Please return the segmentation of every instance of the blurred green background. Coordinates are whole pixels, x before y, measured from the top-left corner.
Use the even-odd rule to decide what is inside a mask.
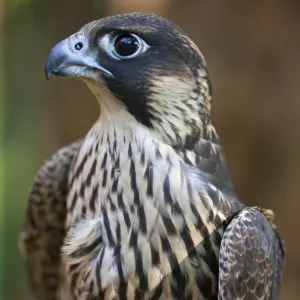
[[[287,242],[287,261],[281,299],[300,299],[300,260],[299,221],[300,197],[299,189],[300,179],[300,87],[299,83],[300,73],[300,0],[277,1],[273,0],[258,1],[222,0],[209,1],[201,0],[109,0],[0,0],[0,220],[0,299],[10,300],[29,299],[23,267],[17,248],[17,238],[22,227],[28,190],[34,176],[44,159],[61,146],[83,135],[94,122],[98,111],[96,102],[86,88],[78,81],[64,81],[54,80],[48,85],[44,75],[44,65],[49,51],[55,43],[78,30],[82,25],[94,19],[117,13],[134,11],[153,12],[171,19],[184,29],[195,41],[205,55],[213,84],[213,106],[215,122],[222,141],[238,194],[247,205],[258,205],[276,210],[278,228]]]

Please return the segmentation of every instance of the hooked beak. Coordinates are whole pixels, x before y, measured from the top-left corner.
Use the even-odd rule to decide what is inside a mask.
[[[101,66],[90,54],[88,50],[88,45],[83,41],[79,41],[82,47],[81,49],[75,49],[76,42],[72,41],[73,37],[71,37],[60,42],[55,46],[52,49],[48,57],[45,68],[45,74],[48,81],[49,81],[52,74],[59,77],[68,78],[80,77],[91,78],[95,78],[95,73],[100,72],[105,75],[113,78],[113,74],[109,71]],[[74,45],[72,48],[72,44]],[[77,41],[78,44],[78,38]]]

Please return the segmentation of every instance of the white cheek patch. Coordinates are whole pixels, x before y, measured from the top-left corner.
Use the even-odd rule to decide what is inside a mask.
[[[200,104],[205,102],[205,96],[200,93],[196,94],[197,83],[194,77],[190,74],[188,70],[184,71],[182,76],[152,76],[151,83],[150,93],[147,105],[150,112],[157,121],[153,121],[152,125],[154,126],[155,130],[161,134],[165,142],[170,143],[184,143],[186,137],[194,133],[195,128],[202,128],[203,124],[200,116],[201,112]],[[187,76],[183,75],[185,72]]]

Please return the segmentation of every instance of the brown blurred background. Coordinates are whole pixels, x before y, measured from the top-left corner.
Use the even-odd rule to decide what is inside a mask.
[[[224,147],[237,191],[241,199],[249,205],[258,205],[275,210],[279,229],[287,244],[287,261],[281,298],[289,300],[300,299],[300,260],[299,221],[300,197],[299,189],[300,179],[300,84],[300,0],[233,1],[171,0],[0,0],[0,132],[3,136],[0,146],[0,299],[11,300],[28,299],[23,266],[17,248],[17,238],[23,222],[27,193],[33,178],[43,160],[60,147],[85,134],[96,118],[98,110],[96,102],[86,88],[78,81],[65,81],[53,80],[49,86],[43,72],[48,52],[55,43],[78,30],[86,22],[115,13],[137,11],[154,12],[172,20],[180,26],[194,39],[206,58],[213,85],[213,106],[215,122]]]

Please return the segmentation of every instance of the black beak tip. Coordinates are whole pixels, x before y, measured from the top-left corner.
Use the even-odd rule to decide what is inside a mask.
[[[67,59],[68,55],[66,51],[67,48],[66,41],[65,39],[54,46],[50,52],[45,66],[45,74],[47,81],[50,81],[50,78],[52,74],[56,73]]]
[[[50,82],[51,72],[49,72],[45,71],[45,75],[48,82]]]
[[[45,75],[48,82],[50,81],[50,78],[52,74],[53,70],[52,66],[50,65],[52,65],[49,61],[49,59],[48,59],[46,64],[45,67]]]

